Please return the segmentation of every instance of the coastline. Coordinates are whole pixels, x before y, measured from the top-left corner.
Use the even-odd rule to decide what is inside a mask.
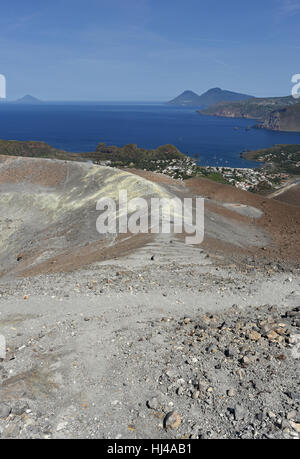
[[[108,106],[100,105],[42,105],[37,106],[13,105],[6,107],[2,106],[0,112],[0,138],[17,139],[21,141],[34,140],[44,141],[58,150],[77,153],[94,151],[100,141],[110,145],[116,145],[120,147],[127,144],[137,144],[140,148],[155,149],[160,145],[167,143],[175,145],[179,150],[195,159],[197,154],[204,166],[213,166],[248,167],[240,157],[240,153],[246,149],[252,150],[269,147],[277,143],[300,143],[300,134],[287,134],[270,131],[270,135],[263,129],[245,131],[248,125],[253,126],[257,121],[253,122],[247,119],[227,119],[208,116],[198,117],[196,109],[176,108],[171,106],[135,105],[120,105],[116,104]],[[239,132],[234,131],[235,126],[239,126]],[[250,167],[256,167],[252,163]]]
[[[287,106],[273,111],[260,117],[254,117],[240,112],[237,116],[233,111],[228,110],[212,112],[205,110],[196,110],[196,114],[197,113],[202,116],[207,116],[211,117],[228,119],[247,120],[252,120],[258,122],[251,128],[258,129],[263,129],[269,131],[275,132],[290,133],[300,133],[300,125],[296,123],[298,128],[292,128],[291,126],[295,126],[295,120],[292,119],[290,126],[286,121],[281,119],[281,115],[287,111]],[[282,126],[282,124],[287,126],[284,129]],[[292,107],[295,109],[298,107]]]

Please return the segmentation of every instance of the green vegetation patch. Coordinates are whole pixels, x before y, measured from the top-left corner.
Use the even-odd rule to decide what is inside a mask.
[[[161,146],[156,149],[148,150],[139,147],[135,144],[129,144],[122,147],[112,146],[108,146],[104,143],[99,143],[95,152],[89,154],[89,158],[93,160],[96,164],[105,161],[109,161],[111,166],[121,166],[134,167],[143,169],[145,168],[154,170],[158,161],[168,161],[176,159],[181,160],[187,158],[173,145],[167,145]]]
[[[58,150],[54,148],[43,142],[31,141],[0,140],[0,154],[3,155],[17,156],[39,158],[64,159],[72,159],[72,155],[62,150]]]

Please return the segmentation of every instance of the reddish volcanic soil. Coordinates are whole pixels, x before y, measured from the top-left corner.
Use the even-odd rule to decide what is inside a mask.
[[[300,207],[300,184],[297,185],[278,195],[279,196],[274,197],[275,200],[295,206]]]
[[[289,204],[257,195],[246,191],[240,190],[228,185],[219,184],[206,179],[195,179],[186,180],[186,185],[192,193],[203,196],[221,203],[237,203],[258,208],[263,212],[262,217],[256,220],[255,224],[263,228],[272,236],[273,244],[262,251],[264,256],[270,257],[270,259],[278,258],[284,260],[291,260],[300,262],[300,208]]]

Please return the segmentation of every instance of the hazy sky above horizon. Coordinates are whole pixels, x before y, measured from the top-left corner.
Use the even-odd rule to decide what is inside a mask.
[[[294,73],[300,74],[300,0],[254,0],[250,2],[233,0],[98,0],[54,0],[50,1],[30,0],[12,0],[1,3],[0,18],[0,74],[5,74],[7,81],[7,98],[14,99],[28,93],[45,100],[130,100],[151,101],[168,100],[186,89],[201,93],[213,86],[260,96],[289,95],[292,87],[291,78]]]

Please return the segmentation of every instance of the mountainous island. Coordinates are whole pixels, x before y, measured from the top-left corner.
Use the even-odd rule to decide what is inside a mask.
[[[183,106],[187,106],[196,107],[204,109],[214,104],[222,102],[242,101],[251,99],[253,96],[238,93],[226,90],[222,90],[221,88],[213,88],[199,96],[199,95],[192,91],[187,90],[174,99],[168,102],[169,105]]]
[[[30,105],[41,104],[42,102],[42,101],[35,97],[31,95],[25,95],[25,96],[13,102],[16,104],[26,104]]]
[[[14,105],[39,105],[44,103],[45,102],[31,95],[28,94],[19,99],[14,100],[4,99],[0,99],[1,104],[9,105],[13,104]]]
[[[299,101],[291,96],[285,97],[263,98],[254,98],[247,100],[236,102],[223,102],[212,105],[203,110],[199,110],[198,113],[205,115],[222,117],[254,119],[261,122],[261,123],[255,127],[259,127],[274,130],[292,132],[300,132],[300,105]]]

